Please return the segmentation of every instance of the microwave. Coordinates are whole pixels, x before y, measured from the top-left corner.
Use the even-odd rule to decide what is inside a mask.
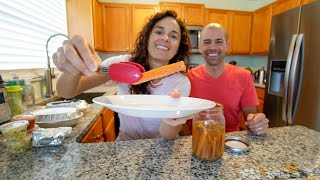
[[[186,26],[188,31],[189,36],[192,49],[191,50],[192,53],[199,53],[199,49],[198,48],[200,41],[201,32],[203,28],[202,26]]]

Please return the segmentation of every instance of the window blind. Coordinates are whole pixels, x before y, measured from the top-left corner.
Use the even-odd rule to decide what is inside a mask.
[[[67,34],[66,0],[45,0],[41,1],[37,0],[1,0],[0,3],[0,70],[46,68],[47,64],[46,43],[50,36],[58,33]],[[54,66],[52,62],[52,55],[67,37],[55,36],[48,43],[48,48],[51,65]]]

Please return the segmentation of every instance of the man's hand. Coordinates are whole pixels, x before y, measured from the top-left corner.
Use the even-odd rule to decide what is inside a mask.
[[[265,134],[267,129],[268,129],[269,125],[268,126],[269,121],[263,113],[258,113],[254,114],[250,113],[249,115],[248,113],[246,124],[249,128],[254,134],[259,135]]]

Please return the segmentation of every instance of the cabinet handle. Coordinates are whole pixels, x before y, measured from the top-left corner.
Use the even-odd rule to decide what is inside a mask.
[[[99,135],[93,137],[95,138],[93,139],[100,140],[101,136]]]

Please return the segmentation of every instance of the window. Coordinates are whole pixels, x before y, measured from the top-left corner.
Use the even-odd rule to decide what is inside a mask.
[[[0,3],[0,70],[22,69],[41,68],[46,68],[47,64],[46,43],[49,37],[57,33],[67,34],[66,4],[65,0],[45,0],[41,1],[37,0],[1,0]],[[56,50],[67,37],[62,36],[56,36],[49,40],[48,47],[49,55],[52,66],[53,64],[51,58],[53,54]]]

